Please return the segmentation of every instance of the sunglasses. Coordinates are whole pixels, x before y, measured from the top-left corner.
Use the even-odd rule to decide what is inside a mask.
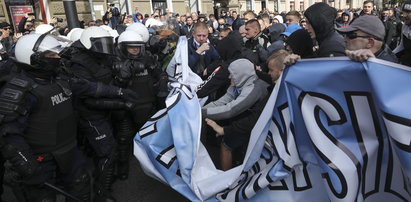
[[[1,29],[5,30],[9,30],[11,28],[8,27],[6,27]]]
[[[357,33],[353,32],[346,32],[348,33],[344,33],[343,36],[349,38],[349,39],[362,38],[373,38],[380,41],[382,40],[375,37],[367,35],[358,35]]]

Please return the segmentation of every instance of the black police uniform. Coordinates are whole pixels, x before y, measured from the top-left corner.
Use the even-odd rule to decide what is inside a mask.
[[[144,55],[131,59],[119,52],[120,57],[116,61],[114,68],[116,72],[115,83],[120,87],[129,89],[137,93],[141,97],[136,102],[135,106],[130,110],[125,113],[116,113],[117,117],[115,121],[117,126],[116,131],[116,135],[118,143],[118,165],[117,163],[118,177],[121,179],[127,179],[129,163],[129,157],[131,153],[132,140],[137,131],[155,112],[159,108],[164,107],[164,103],[167,92],[167,74],[163,72],[155,58],[148,51]]]
[[[2,152],[11,162],[23,178],[24,188],[28,201],[40,201],[44,199],[51,199],[55,197],[53,191],[43,185],[44,180],[52,184],[57,183],[56,175],[69,193],[83,200],[90,200],[90,194],[89,186],[90,179],[84,168],[86,160],[77,148],[76,133],[77,125],[72,104],[73,98],[72,94],[86,96],[117,96],[120,88],[103,86],[80,79],[53,77],[40,79],[28,72],[23,71],[19,74],[14,74],[3,79],[8,82],[1,88],[0,99],[0,116],[2,121],[0,127],[3,136],[8,145],[2,147]]]
[[[85,135],[88,141],[97,155],[95,175],[96,175],[95,188],[98,196],[106,197],[111,187],[113,181],[113,177],[115,157],[115,140],[113,134],[113,129],[111,123],[111,114],[109,110],[103,110],[97,108],[106,108],[99,106],[94,107],[94,105],[98,105],[100,99],[80,98],[76,98],[76,107],[78,110],[80,118],[79,121],[79,127],[81,134]],[[89,80],[89,81],[101,83],[105,85],[109,85],[112,79],[112,66],[108,55],[104,55],[83,49],[81,49],[72,55],[70,71],[77,77]]]

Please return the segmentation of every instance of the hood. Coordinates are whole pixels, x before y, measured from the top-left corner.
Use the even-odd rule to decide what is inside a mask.
[[[342,16],[346,15],[347,17],[348,15],[348,22],[350,22],[350,15],[349,11],[346,11],[342,13]]]
[[[235,85],[235,87],[240,88],[242,88],[246,83],[250,83],[254,82],[257,78],[254,68],[254,65],[249,60],[245,59],[239,59],[234,61],[229,65],[228,69],[230,73],[231,77],[234,81]]]
[[[283,18],[283,16],[279,15],[277,15],[273,18],[278,20],[280,24],[284,23]]]
[[[241,55],[241,50],[243,41],[241,36],[238,31],[233,31],[229,33],[229,35],[217,43],[216,49],[220,56],[223,61],[229,60],[230,59],[235,58]]]
[[[300,55],[302,59],[303,58],[307,58],[312,56],[313,54],[313,42],[311,38],[309,33],[304,29],[299,29],[293,33],[287,38],[286,42],[291,48],[294,54]]]
[[[304,13],[304,15],[312,26],[315,32],[316,36],[316,40],[321,44],[321,43],[328,35],[334,31],[334,23],[337,13],[336,9],[331,7],[328,4],[320,2],[322,3],[316,3],[309,7]]]
[[[282,34],[285,30],[286,28],[283,24],[277,23],[279,24],[274,24],[272,25],[268,28],[269,30],[271,43],[280,39],[282,38],[280,38],[281,32]]]

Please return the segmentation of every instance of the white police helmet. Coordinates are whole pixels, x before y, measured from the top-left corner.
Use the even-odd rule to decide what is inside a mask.
[[[106,30],[100,27],[93,26],[84,30],[82,34],[81,33],[80,41],[83,46],[87,49],[95,52],[107,54],[113,54],[113,46],[114,48],[113,37]]]
[[[142,38],[145,44],[149,39],[149,33],[147,28],[141,23],[134,23],[130,25],[125,29],[127,30],[131,30],[137,32]]]
[[[15,55],[17,62],[29,65],[34,65],[38,62],[40,57],[42,53],[51,52],[60,53],[63,49],[60,44],[58,40],[48,35],[44,34],[40,34],[32,33],[34,34],[23,35],[17,42],[15,49]]]
[[[144,55],[145,53],[145,44],[142,37],[137,32],[129,30],[126,30],[119,36],[118,41],[118,46],[120,51],[122,55],[131,59],[137,59]],[[134,53],[127,50],[130,47],[135,47],[139,49],[134,51]]]
[[[74,28],[67,34],[67,38],[72,41],[74,42],[75,41],[79,40],[81,36],[82,32],[83,34],[84,29],[78,28]]]
[[[40,24],[42,25],[38,25],[35,29],[35,33],[38,34],[43,34],[49,32],[55,28],[51,25],[47,24]]]

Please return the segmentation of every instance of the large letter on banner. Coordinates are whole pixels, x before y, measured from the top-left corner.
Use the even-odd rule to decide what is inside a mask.
[[[321,59],[302,60],[285,70],[280,81],[276,85],[274,90],[252,132],[243,165],[224,172],[215,168],[199,138],[201,124],[200,105],[191,87],[177,83],[172,84],[173,88],[167,100],[167,108],[159,112],[140,130],[135,139],[135,154],[148,174],[168,184],[192,201],[345,201],[349,202],[356,201],[411,201],[410,192],[411,164],[411,108],[409,104],[411,100],[411,68],[375,59],[362,63],[356,63],[345,58]]]

